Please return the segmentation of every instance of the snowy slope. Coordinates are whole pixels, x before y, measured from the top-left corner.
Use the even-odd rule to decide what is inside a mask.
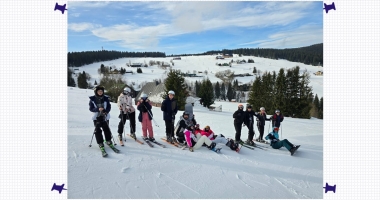
[[[310,74],[310,84],[313,88],[313,93],[318,95],[319,98],[323,97],[323,76],[316,76],[312,73],[319,71],[323,71],[322,67],[307,65],[300,63],[292,62],[285,60],[275,60],[251,56],[235,57],[222,60],[216,60],[214,56],[209,55],[205,56],[189,56],[181,57],[181,60],[174,60],[174,64],[173,69],[178,69],[185,73],[188,72],[193,73],[194,70],[204,72],[196,74],[204,77],[185,77],[187,81],[195,83],[196,79],[199,81],[207,77],[208,77],[212,83],[216,83],[218,80],[220,84],[222,80],[214,76],[216,72],[223,71],[228,69],[235,72],[235,74],[252,73],[254,67],[262,72],[262,73],[266,71],[270,72],[275,71],[277,74],[281,68],[288,69],[296,66],[300,66],[300,74],[306,69]],[[115,66],[118,70],[122,67],[131,70],[135,73],[133,74],[128,73],[124,75],[125,80],[130,84],[133,82],[137,85],[143,82],[148,82],[157,79],[164,79],[166,76],[166,70],[160,68],[156,66],[142,67],[143,74],[136,73],[137,68],[126,67],[126,64],[130,62],[133,63],[145,63],[149,64],[149,60],[158,61],[164,61],[168,64],[173,57],[168,57],[166,58],[123,58],[115,60],[95,63],[77,68],[75,67],[80,72],[84,71],[90,74],[92,79],[89,83],[94,84],[95,80],[99,83],[100,78],[97,71],[102,63],[106,66]],[[237,59],[248,61],[248,59],[253,59],[255,63],[237,64],[233,62],[232,67],[224,66],[217,66],[216,63],[228,63],[232,60],[236,61]],[[241,84],[248,83],[255,80],[254,76],[250,76],[246,77],[236,77]],[[207,75],[203,74],[206,69],[208,71]]]
[[[244,148],[237,153],[222,145],[223,149],[221,155],[204,148],[191,152],[187,150],[181,150],[173,146],[169,146],[165,149],[157,146],[151,148],[147,145],[140,145],[128,137],[124,147],[116,145],[121,151],[118,155],[106,146],[109,157],[103,158],[94,138],[91,148],[89,146],[94,128],[91,119],[91,113],[88,109],[88,96],[92,96],[94,91],[68,87],[68,199],[96,199],[101,198],[114,199],[121,198],[126,199],[131,198],[135,199],[148,198],[152,199],[161,198],[174,199],[181,198],[192,199],[247,198],[251,199],[262,198],[268,199],[272,198],[283,199],[306,198],[323,199],[323,121],[318,119],[301,119],[285,118],[282,124],[282,137],[301,146],[294,156],[290,156],[289,152],[284,148],[277,150],[269,149],[265,151],[259,149],[251,150]],[[234,132],[232,113],[237,109],[237,103],[221,102],[215,102],[223,107],[223,112],[214,112],[195,104],[194,113],[201,126],[210,125],[211,129],[217,134],[221,133],[227,137],[234,137]],[[153,112],[155,121],[159,127],[154,126],[154,133],[157,140],[165,135],[165,128],[160,108],[154,107]],[[118,113],[116,104],[112,103],[110,125],[113,136],[117,137]],[[137,121],[137,135],[141,137],[141,124]],[[243,141],[247,138],[247,130],[244,126],[242,134]],[[183,112],[179,111],[177,115],[177,120]],[[266,124],[266,134],[270,124]]]

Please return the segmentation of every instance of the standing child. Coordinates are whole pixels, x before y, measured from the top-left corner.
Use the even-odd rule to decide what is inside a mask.
[[[245,107],[241,104],[238,105],[238,110],[233,114],[234,122],[235,132],[236,130],[235,137],[235,143],[239,143],[240,141],[241,131],[245,116],[244,108]]]
[[[142,126],[143,139],[146,141],[148,140],[153,142],[155,141],[154,137],[153,132],[152,122],[151,122],[153,114],[151,110],[152,108],[152,106],[148,98],[147,94],[142,93],[141,98],[137,105],[137,108],[140,112],[138,118],[139,121],[141,122]],[[149,139],[148,137],[148,133],[146,132],[149,132]]]
[[[276,127],[280,128],[281,122],[282,122],[284,118],[282,114],[281,115],[280,110],[277,109],[275,112],[276,113],[269,118],[272,120],[272,127]]]
[[[170,90],[168,93],[168,97],[163,101],[161,105],[161,109],[163,112],[163,118],[165,122],[166,129],[166,133],[167,141],[170,143],[174,143],[173,139],[175,139],[174,136],[174,127],[175,115],[177,114],[178,108],[177,102],[174,97],[175,93],[174,91]]]
[[[269,121],[271,119],[268,119],[266,114],[265,109],[266,108],[262,107],[260,109],[260,113],[256,115],[257,119],[256,118],[257,122],[257,126],[260,134],[259,137],[259,138],[256,139],[256,141],[261,142],[265,142],[263,139],[265,123],[265,121]]]
[[[127,119],[129,120],[130,128],[130,134],[132,138],[136,139],[135,133],[136,129],[135,110],[132,103],[131,90],[130,88],[126,87],[123,91],[118,98],[117,104],[120,110],[120,117],[119,115],[120,121],[118,127],[118,135],[120,142],[120,143],[123,147],[122,136],[122,135],[124,128],[125,123]]]
[[[254,124],[254,116],[257,116],[253,110],[251,105],[249,105],[248,104],[247,109],[245,112],[245,117],[244,124],[247,126],[248,130],[248,138],[246,142],[245,143],[249,145],[254,145],[253,138],[255,133],[254,130],[253,126]]]
[[[111,105],[108,96],[104,95],[104,89],[106,89],[102,86],[96,86],[94,90],[95,95],[90,97],[89,106],[89,110],[94,113],[92,118],[95,128],[95,132],[94,132],[96,140],[101,150],[104,151],[104,146],[103,142],[104,142],[102,134],[102,130],[103,130],[106,142],[107,145],[114,148],[113,144],[111,140],[112,136],[110,129],[108,125],[108,121],[110,118]]]

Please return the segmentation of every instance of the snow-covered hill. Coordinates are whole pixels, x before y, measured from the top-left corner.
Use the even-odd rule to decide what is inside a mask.
[[[293,143],[302,145],[293,157],[285,148],[279,150],[269,149],[265,151],[260,149],[251,150],[243,147],[239,154],[222,145],[221,155],[204,148],[192,152],[167,145],[167,149],[156,146],[152,148],[147,145],[140,145],[128,137],[124,147],[117,145],[121,152],[117,154],[107,147],[108,157],[103,159],[94,138],[91,148],[89,146],[94,128],[91,118],[91,113],[88,109],[88,97],[94,94],[92,90],[88,90],[68,87],[68,198],[80,199],[84,198],[89,199],[105,198],[110,199],[139,199],[144,198],[155,199],[159,198],[170,199],[218,199],[223,198],[272,199],[289,199],[302,198],[323,199],[323,121],[318,119],[301,119],[285,118],[281,126],[280,135]],[[194,107],[194,113],[198,122],[203,127],[208,124],[216,134],[222,134],[228,137],[234,137],[234,132],[232,113],[237,109],[237,103],[223,102],[215,102],[223,107],[223,112],[216,112],[210,111],[196,103]],[[165,135],[165,127],[160,108],[154,107],[153,112],[155,121],[159,127],[154,126],[155,137],[158,141],[164,143],[159,139]],[[118,112],[116,104],[112,103],[110,125],[113,136],[117,136]],[[189,68],[196,63],[179,65],[182,63],[190,63],[198,58],[187,57],[180,61],[175,61],[177,67]],[[87,72],[95,73],[95,65],[82,68]],[[216,71],[215,61],[210,57],[210,71]],[[241,139],[247,139],[247,130],[244,126]],[[141,124],[137,122],[137,135],[141,137]],[[125,65],[126,59],[111,61],[115,64],[119,61]],[[315,78],[313,83],[322,83],[322,79]],[[260,63],[261,59],[255,57],[255,62]],[[264,132],[267,133],[269,128],[268,123]],[[137,81],[139,76],[131,75]],[[182,112],[177,112],[177,120]],[[271,66],[278,65],[281,61],[276,65],[274,60]],[[255,66],[260,69],[259,65]]]
[[[212,83],[221,82],[221,79],[215,77],[215,73],[229,69],[237,74],[243,74],[248,73],[252,74],[254,67],[262,72],[262,73],[266,71],[270,72],[275,71],[277,74],[281,68],[288,69],[299,65],[301,73],[306,69],[310,74],[310,84],[313,88],[313,93],[318,95],[319,98],[323,97],[323,76],[316,76],[312,73],[319,71],[323,71],[322,67],[307,65],[300,63],[292,62],[285,60],[276,60],[251,56],[244,56],[240,57],[236,56],[220,60],[215,59],[216,56],[206,55],[208,56],[189,56],[181,57],[181,60],[173,60],[174,64],[173,69],[178,69],[185,73],[187,72],[191,73],[196,72],[197,75],[203,77],[186,77],[185,80],[195,83],[196,79],[199,81],[207,77],[208,77]],[[119,69],[122,67],[128,70],[132,70],[135,74],[127,73],[124,75],[124,79],[130,84],[134,82],[136,86],[144,82],[149,82],[155,79],[159,79],[163,80],[166,76],[166,70],[155,65],[142,68],[143,73],[140,74],[136,73],[137,68],[126,67],[126,64],[133,63],[145,63],[149,65],[149,61],[162,61],[169,63],[174,58],[170,57],[165,58],[125,58],[109,61],[99,62],[77,68],[75,66],[75,72],[85,72],[90,74],[92,78],[89,83],[94,84],[95,80],[99,83],[100,78],[98,72],[101,64]],[[248,83],[255,80],[255,76],[248,76],[244,77],[235,77],[241,84]],[[243,60],[248,61],[248,59],[253,59],[255,63],[236,64],[236,60]],[[232,59],[234,62],[231,67],[227,66],[217,66],[216,63],[229,63]],[[207,75],[203,72],[207,71]]]

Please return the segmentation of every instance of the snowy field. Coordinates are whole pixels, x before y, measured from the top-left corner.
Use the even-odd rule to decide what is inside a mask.
[[[68,87],[68,179],[67,190],[69,199],[186,199],[315,199],[323,199],[323,120],[317,119],[301,119],[285,118],[281,126],[280,135],[295,144],[302,145],[293,157],[284,147],[278,150],[271,149],[263,150],[256,148],[252,150],[243,147],[239,154],[224,145],[220,155],[204,147],[193,152],[168,145],[166,149],[158,146],[152,148],[145,144],[141,145],[128,137],[124,147],[116,145],[121,152],[117,154],[107,147],[108,157],[103,158],[94,138],[91,148],[89,146],[94,128],[91,118],[92,114],[88,109],[88,97],[94,94],[92,90],[88,90]],[[196,103],[194,107],[195,117],[202,127],[208,124],[215,133],[234,138],[234,131],[232,114],[237,108],[238,103],[222,102],[215,102],[223,107],[223,112],[212,112]],[[154,118],[158,126],[153,126],[155,138],[160,142],[165,143],[159,139],[165,135],[165,127],[160,108],[153,107]],[[112,108],[111,113],[110,126],[113,136],[117,136],[118,117],[119,112],[115,103],[111,103]],[[322,77],[313,76],[311,85],[315,84],[314,90],[322,95]],[[84,67],[85,71],[90,73],[94,78],[98,77],[96,71],[100,63]],[[187,63],[196,58],[189,57],[179,61],[175,61],[175,66],[190,67]],[[136,120],[137,137],[141,137],[141,124]],[[248,136],[246,127],[243,127],[241,140],[246,140]],[[130,75],[129,79],[141,80],[143,74]],[[282,61],[270,61],[273,68],[266,67],[270,70],[275,70],[274,65],[280,65]],[[210,71],[216,70],[215,61],[210,58]],[[256,69],[264,70],[259,67],[261,59],[255,58]],[[126,63],[128,59],[118,59],[112,63]],[[319,69],[310,65],[306,67],[310,71]],[[265,135],[270,127],[267,122],[265,129]],[[176,118],[177,120],[183,111],[178,111]],[[302,70],[306,66],[301,64]],[[255,132],[258,132],[255,124]],[[154,69],[155,73],[160,70]]]
[[[196,80],[200,81],[207,77],[209,78],[212,83],[221,82],[219,78],[215,77],[215,73],[229,69],[237,74],[243,74],[248,73],[252,74],[254,67],[262,72],[268,71],[269,72],[275,71],[277,75],[281,68],[288,69],[296,66],[300,66],[300,74],[306,69],[310,74],[310,85],[313,86],[313,93],[318,95],[319,98],[323,97],[323,76],[316,76],[312,73],[319,71],[323,71],[322,67],[307,65],[302,63],[292,62],[285,60],[276,60],[263,58],[252,56],[245,56],[239,57],[235,54],[233,58],[228,58],[221,60],[216,60],[214,56],[208,55],[206,56],[187,56],[181,57],[181,60],[173,60],[174,64],[173,69],[178,69],[185,73],[188,72],[193,73],[195,69],[197,75],[202,77],[185,77],[186,81],[195,83]],[[166,58],[125,58],[109,61],[99,62],[79,67],[74,67],[75,72],[85,72],[90,74],[92,78],[89,82],[94,85],[95,79],[99,84],[100,78],[98,71],[101,64],[108,66],[114,66],[113,68],[119,69],[122,67],[128,70],[132,70],[135,74],[127,73],[122,77],[130,84],[134,82],[137,86],[143,82],[149,82],[155,79],[159,79],[163,80],[166,76],[166,70],[160,68],[156,65],[141,68],[143,73],[140,74],[136,73],[137,68],[127,67],[126,63],[145,63],[149,65],[149,61],[157,61],[169,63],[174,58],[170,57]],[[253,59],[255,63],[251,63],[239,64],[233,63],[232,67],[226,66],[217,66],[216,63],[228,63],[232,60],[236,61],[244,59],[246,62],[249,59]],[[248,76],[244,77],[236,77],[240,84],[248,83],[254,80],[254,76]],[[207,75],[203,72],[207,70]]]

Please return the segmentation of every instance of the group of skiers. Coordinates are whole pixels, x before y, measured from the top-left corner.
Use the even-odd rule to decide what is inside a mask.
[[[106,142],[110,147],[115,147],[111,140],[112,138],[112,134],[109,126],[109,122],[111,106],[108,95],[104,95],[105,88],[102,86],[96,86],[94,90],[95,95],[90,97],[89,110],[94,113],[93,118],[95,129],[94,133],[99,147],[104,149],[104,142],[102,134],[102,130],[104,131],[104,135]],[[130,88],[126,87],[123,91],[118,98],[117,103],[120,113],[119,117],[120,121],[118,125],[118,138],[120,143],[123,147],[123,137],[122,135],[125,130],[125,126],[126,120],[129,120],[130,132],[130,136],[136,140],[136,110],[133,105],[132,101],[131,92]],[[151,121],[153,117],[153,114],[151,110],[152,106],[146,94],[142,94],[137,104],[137,110],[140,111],[138,116],[138,120],[142,123],[142,132],[144,140],[154,141],[153,129]]]
[[[239,151],[239,146],[241,134],[242,126],[247,126],[248,130],[248,138],[245,143],[249,145],[254,145],[253,137],[255,133],[253,128],[254,122],[254,116],[256,116],[258,130],[260,134],[256,141],[259,142],[264,142],[263,138],[265,121],[272,121],[273,131],[264,138],[271,141],[270,145],[276,149],[280,148],[284,145],[292,154],[300,146],[295,146],[286,140],[280,141],[277,133],[284,118],[280,111],[276,110],[274,115],[267,119],[264,107],[261,107],[259,113],[254,112],[249,104],[246,111],[243,110],[244,106],[239,103],[238,110],[233,113],[235,132],[235,140],[229,138],[225,138],[222,134],[215,135],[208,125],[201,129],[197,123],[193,114],[185,111],[180,118],[174,127],[175,117],[178,111],[178,107],[174,91],[170,90],[167,97],[163,101],[161,105],[161,109],[163,113],[163,119],[165,122],[166,141],[170,143],[177,143],[188,146],[191,152],[203,146],[207,146],[211,150],[215,150],[217,142],[227,146],[232,150]],[[94,134],[99,147],[104,150],[104,142],[102,134],[102,129],[105,137],[105,143],[111,147],[114,147],[112,141],[112,135],[109,124],[111,105],[108,96],[104,95],[104,86],[96,86],[94,90],[95,95],[90,97],[89,110],[94,114],[92,118],[95,127]],[[122,133],[125,131],[125,126],[126,120],[129,120],[130,132],[132,138],[136,139],[136,110],[133,105],[130,88],[126,87],[118,98],[117,103],[120,112],[119,116],[120,120],[117,131],[120,145],[124,146]],[[153,115],[152,110],[152,106],[148,98],[147,94],[142,94],[137,104],[137,109],[139,112],[138,119],[142,126],[142,133],[144,141],[155,141],[152,124]]]
[[[242,126],[247,126],[248,130],[248,139],[243,143],[253,146],[255,145],[253,138],[255,133],[253,128],[254,122],[254,116],[256,117],[257,127],[259,131],[259,135],[256,141],[258,142],[265,143],[265,140],[263,138],[264,135],[265,121],[271,121],[273,129],[265,138],[265,139],[270,141],[270,146],[275,149],[278,149],[284,146],[286,148],[290,151],[291,155],[301,146],[299,145],[294,145],[287,140],[288,139],[280,140],[279,137],[278,132],[282,121],[285,119],[278,108],[273,115],[268,119],[264,107],[260,107],[260,112],[254,112],[251,105],[247,105],[247,110],[243,112],[244,106],[241,104],[238,105],[238,110],[234,112],[233,116],[234,120],[234,125],[236,133],[235,134],[235,142],[240,144],[241,140],[241,134]]]

